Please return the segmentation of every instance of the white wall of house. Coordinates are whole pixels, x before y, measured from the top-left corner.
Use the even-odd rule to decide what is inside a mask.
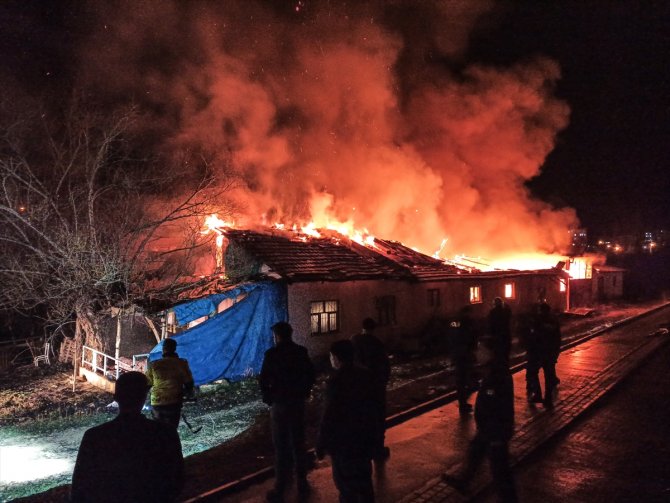
[[[344,282],[316,282],[296,283],[288,285],[288,303],[289,321],[293,327],[295,341],[306,346],[312,357],[327,355],[330,345],[337,340],[350,337],[354,334],[360,332],[362,320],[367,317],[377,318],[377,309],[375,305],[375,299],[386,296],[394,296],[396,305],[396,323],[378,327],[377,334],[390,345],[400,334],[411,329],[412,325],[407,308],[407,298],[410,294],[407,282],[375,280]],[[332,333],[311,334],[311,302],[338,301],[338,329]]]
[[[374,280],[343,282],[316,282],[296,283],[288,285],[288,303],[289,321],[294,329],[294,340],[307,347],[312,357],[326,356],[331,343],[336,340],[349,337],[360,331],[361,321],[368,316],[378,320],[391,309],[384,306],[384,299],[393,298],[394,322],[379,325],[376,332],[389,348],[405,347],[408,339],[418,338],[433,319],[453,317],[464,305],[471,305],[475,318],[485,318],[495,297],[505,297],[506,285],[511,285],[512,297],[505,299],[515,314],[527,312],[537,301],[542,292],[553,309],[566,310],[566,292],[560,292],[559,278],[555,275],[539,274],[521,274],[501,276],[470,275],[441,281],[408,283],[404,281]],[[337,331],[313,334],[311,323],[311,304],[319,301],[337,301]],[[470,287],[479,287],[481,302],[470,303]]]

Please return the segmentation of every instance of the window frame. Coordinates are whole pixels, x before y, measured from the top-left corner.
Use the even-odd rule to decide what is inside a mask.
[[[397,324],[396,309],[396,295],[384,295],[375,297],[375,306],[377,313],[377,326],[389,326]]]
[[[511,281],[507,283],[504,283],[503,292],[503,298],[508,299],[516,299],[516,285],[514,281]],[[507,295],[507,291],[508,287],[510,288],[511,292],[509,296]]]
[[[441,306],[440,291],[439,287],[434,289],[427,289],[427,302],[429,307],[437,307]]]
[[[331,334],[339,332],[340,328],[340,301],[337,299],[331,299],[325,300],[310,301],[310,334],[314,336]],[[326,305],[330,303],[334,303],[335,309],[334,311],[328,311]],[[314,308],[316,304],[321,304],[321,311],[314,312]],[[324,314],[326,317],[326,321],[327,325],[326,330],[323,330]],[[314,331],[314,326],[315,318],[318,326],[318,331]],[[334,329],[332,326],[334,323]]]
[[[473,285],[469,287],[469,298],[470,304],[478,304],[483,303],[481,288],[481,285]],[[472,294],[477,294],[475,295]]]

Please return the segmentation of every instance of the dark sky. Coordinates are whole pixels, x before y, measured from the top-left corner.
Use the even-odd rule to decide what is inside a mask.
[[[556,92],[571,108],[570,126],[560,133],[558,144],[547,160],[542,175],[529,183],[535,194],[553,204],[574,206],[582,223],[594,235],[670,227],[670,126],[670,2],[606,1],[576,1],[542,2],[528,1],[502,4],[477,24],[466,60],[505,65],[538,55],[546,55],[558,61],[563,73]],[[44,2],[37,0],[4,1],[0,6],[0,57],[5,79],[8,75],[31,93],[66,86],[72,77],[71,53],[92,28],[87,24],[85,3],[79,2]]]
[[[548,200],[562,201],[575,208],[583,224],[595,233],[650,229],[670,226],[670,68],[670,2],[603,1],[529,2],[509,6],[498,27],[491,24],[476,39],[472,56],[494,62],[506,63],[535,52],[550,56],[560,62],[562,74],[557,93],[571,106],[570,126],[560,134],[558,145],[548,158],[542,175],[530,184],[534,191]]]

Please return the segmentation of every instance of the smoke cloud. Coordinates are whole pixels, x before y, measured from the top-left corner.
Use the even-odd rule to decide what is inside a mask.
[[[568,228],[577,224],[573,209],[556,209],[531,197],[523,183],[538,174],[559,133],[568,124],[569,106],[554,97],[551,90],[561,73],[556,62],[540,58],[505,69],[463,64],[469,37],[480,16],[492,9],[489,2],[428,2],[401,1],[372,3],[288,2],[160,2],[94,3],[90,14],[96,28],[79,56],[81,82],[110,101],[127,100],[139,104],[147,117],[147,128],[161,139],[157,148],[172,153],[187,149],[207,152],[219,170],[240,180],[231,197],[244,208],[237,221],[242,225],[315,222],[318,227],[341,222],[431,253],[448,237],[442,257],[459,253],[495,257],[521,251],[556,251],[568,245]]]

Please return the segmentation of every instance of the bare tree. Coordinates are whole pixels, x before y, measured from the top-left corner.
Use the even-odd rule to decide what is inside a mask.
[[[78,106],[58,118],[43,114],[11,113],[11,107],[4,106],[0,128],[0,309],[28,312],[42,312],[53,333],[77,325],[76,331],[87,344],[102,348],[98,328],[103,316],[113,307],[122,307],[158,296],[167,297],[192,276],[192,260],[213,238],[200,232],[204,216],[215,211],[222,213],[223,194],[231,184],[217,179],[204,161],[197,170],[179,171],[137,155],[138,147],[132,141],[137,115],[128,111],[104,116],[82,111]]]

